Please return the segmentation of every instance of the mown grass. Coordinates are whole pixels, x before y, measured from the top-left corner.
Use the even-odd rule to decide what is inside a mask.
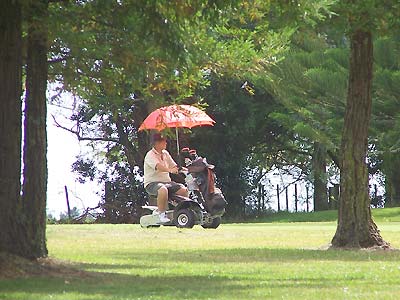
[[[34,277],[0,281],[0,299],[66,299],[70,300],[81,299],[249,299],[400,299],[400,251],[348,251],[326,250],[336,228],[335,222],[315,222],[311,223],[273,223],[225,224],[216,230],[206,230],[196,226],[193,230],[184,230],[171,227],[143,230],[137,225],[52,225],[48,227],[48,245],[51,256],[68,262],[76,268],[87,271],[79,276],[66,274],[58,277]],[[378,224],[385,239],[391,242],[394,247],[400,248],[400,223],[381,221]]]
[[[330,211],[312,212],[299,212],[295,213],[283,211],[276,213],[272,212],[257,216],[243,222],[250,223],[277,223],[300,222],[332,222],[337,221],[338,214],[337,210],[328,210]],[[372,209],[372,214],[375,221],[380,222],[400,222],[400,207],[395,207],[397,208]]]

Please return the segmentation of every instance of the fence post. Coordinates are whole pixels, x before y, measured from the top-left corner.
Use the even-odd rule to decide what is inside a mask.
[[[261,189],[262,201],[262,209],[264,212],[265,208],[265,188],[263,184]]]
[[[278,183],[276,188],[277,196],[277,207],[279,213],[280,211],[280,196],[279,189],[279,185]]]
[[[105,197],[104,214],[107,222],[111,223],[113,218],[113,214],[112,209],[110,203],[112,201],[111,196],[111,183],[108,181],[106,181],[105,184]]]
[[[289,202],[288,191],[288,187],[285,188],[286,194],[286,211],[289,211]]]
[[[309,212],[309,188],[307,184],[306,187],[306,211]]]
[[[69,221],[71,218],[71,211],[70,207],[69,198],[68,189],[66,185],[64,186],[66,199],[67,207]]]
[[[299,211],[298,210],[298,201],[297,188],[297,184],[295,184],[295,212]]]

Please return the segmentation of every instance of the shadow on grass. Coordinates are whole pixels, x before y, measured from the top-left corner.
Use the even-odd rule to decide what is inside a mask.
[[[142,263],[128,264],[126,263],[122,264],[116,263],[112,264],[108,264],[104,263],[105,264],[95,263],[72,263],[72,266],[79,269],[84,270],[99,270],[104,271],[109,270],[107,271],[112,272],[113,270],[132,269],[153,269],[159,266],[157,266],[147,263]],[[127,255],[123,258],[128,259]]]
[[[32,300],[53,298],[60,299],[98,299],[102,300],[117,299],[230,299],[251,299],[251,293],[262,291],[274,291],[279,294],[286,289],[293,289],[294,293],[298,289],[313,289],[317,291],[322,288],[329,288],[344,285],[346,280],[363,281],[363,277],[345,278],[332,278],[322,277],[314,278],[293,274],[288,278],[278,278],[261,280],[239,274],[229,275],[211,275],[195,276],[158,275],[144,277],[133,275],[110,273],[101,273],[89,272],[90,276],[81,279],[77,278],[28,278],[17,280],[0,281],[0,299],[28,299]],[[98,268],[112,269],[112,265],[103,264]]]
[[[275,249],[263,249],[241,248],[237,249],[173,251],[167,253],[157,252],[120,251],[106,254],[122,263],[72,263],[80,272],[69,272],[63,273],[59,276],[36,277],[0,281],[0,299],[28,299],[33,300],[52,299],[121,299],[246,299],[262,298],[259,293],[270,293],[276,295],[282,295],[283,291],[288,290],[295,295],[297,290],[318,292],[322,288],[340,287],[351,281],[355,284],[364,284],[367,279],[363,272],[348,274],[344,279],[343,274],[327,273],[302,272],[300,267],[293,269],[290,273],[272,274],[268,270],[268,263],[274,264],[293,263],[297,261],[309,261],[309,268],[313,268],[313,263],[328,261],[353,261],[357,262],[372,261],[400,261],[400,251],[347,251],[327,250]],[[249,267],[231,270],[232,266],[239,263],[265,263],[265,274],[260,277],[259,273]],[[176,272],[168,273],[167,268],[183,269],[182,274],[177,276]],[[199,275],[193,275],[199,264],[205,264],[205,267],[199,268]],[[119,270],[129,273],[133,274],[120,274]],[[218,266],[217,271],[213,271],[214,266]]]
[[[196,250],[178,251],[165,253],[155,252],[115,252],[109,253],[112,257],[123,260],[129,257],[134,257],[138,260],[147,260],[157,264],[170,261],[176,262],[197,263],[210,263],[214,264],[235,263],[264,262],[290,262],[302,260],[305,261],[394,261],[400,261],[400,251],[396,250],[334,250],[330,249],[326,250],[294,249],[284,249],[276,248],[272,249],[264,248],[230,248],[228,249],[206,250]]]

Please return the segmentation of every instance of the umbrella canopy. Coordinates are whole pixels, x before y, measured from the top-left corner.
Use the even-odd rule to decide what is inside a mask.
[[[176,137],[178,156],[179,154],[179,142],[178,129],[183,127],[187,128],[191,128],[196,126],[209,125],[214,126],[215,121],[204,112],[196,107],[189,105],[172,105],[170,106],[162,107],[152,112],[143,122],[139,128],[139,131],[144,130],[150,130],[152,129],[160,131],[166,128],[176,127]]]
[[[187,128],[191,128],[196,126],[209,125],[214,126],[215,121],[209,117],[206,113],[196,107],[189,105],[172,105],[170,106],[162,107],[152,112],[144,121],[139,128],[139,131],[144,130],[154,129],[160,131],[166,128],[170,128],[172,127],[179,128],[183,127]]]

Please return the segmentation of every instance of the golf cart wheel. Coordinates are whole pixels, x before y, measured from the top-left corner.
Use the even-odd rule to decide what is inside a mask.
[[[181,228],[193,228],[193,227],[195,223],[195,216],[193,211],[189,209],[182,209],[177,212],[175,217],[174,220],[176,227]]]
[[[202,225],[203,228],[208,229],[214,229],[218,228],[221,223],[221,217],[217,217],[213,219],[211,223],[205,224]]]

